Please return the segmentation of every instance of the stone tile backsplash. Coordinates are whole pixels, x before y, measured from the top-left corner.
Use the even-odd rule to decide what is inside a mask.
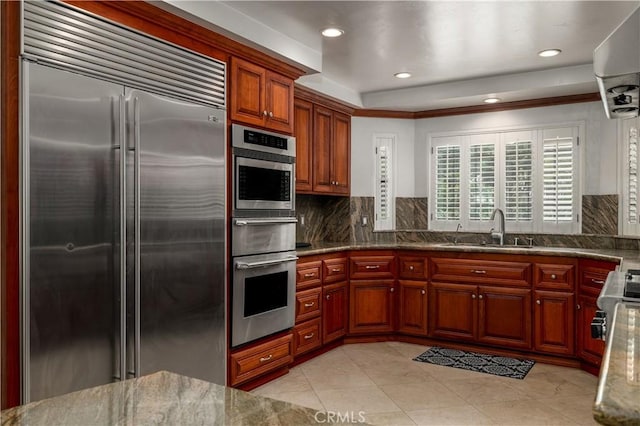
[[[374,197],[342,197],[307,195],[297,194],[296,211],[299,221],[297,228],[298,241],[310,242],[319,241],[355,243],[431,242],[436,243],[459,241],[472,243],[491,242],[489,233],[453,232],[428,231],[428,201],[427,197],[405,198],[396,198],[396,231],[374,231]],[[528,244],[529,238],[533,238],[533,245],[540,246],[573,247],[586,248],[608,248],[640,250],[640,239],[617,237],[618,203],[618,195],[583,195],[583,233],[575,235],[512,233],[506,233],[505,244],[513,244],[516,237],[520,244]],[[304,224],[300,221],[304,215]]]

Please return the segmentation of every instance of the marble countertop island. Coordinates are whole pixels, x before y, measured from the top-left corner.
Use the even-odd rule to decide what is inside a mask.
[[[163,371],[146,376],[87,389],[1,411],[1,425],[83,425],[289,425],[316,425],[327,418],[316,410],[251,394],[235,389]]]
[[[594,407],[594,417],[599,423],[607,425],[640,425],[640,307],[636,304],[622,303],[617,304],[608,341],[600,375],[598,390]]]

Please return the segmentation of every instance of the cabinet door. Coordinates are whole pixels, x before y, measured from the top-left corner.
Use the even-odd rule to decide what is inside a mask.
[[[373,280],[369,281],[350,281],[350,310],[349,333],[375,333],[392,332],[394,328],[393,319],[393,294],[395,290],[393,284],[393,280]]]
[[[399,280],[398,307],[398,326],[397,330],[402,333],[423,336],[427,336],[427,287],[426,282],[416,281],[407,281]]]
[[[585,361],[594,365],[600,366],[605,347],[605,342],[599,339],[595,339],[591,337],[591,322],[595,315],[596,310],[598,310],[595,297],[587,296],[580,296],[578,299],[578,315],[577,322],[578,346],[577,348],[578,356]]]
[[[478,307],[479,311],[478,322],[478,341],[489,344],[522,349],[531,349],[531,343],[532,318],[531,311],[531,290],[527,289],[480,286],[478,290]]]
[[[573,355],[575,350],[575,298],[574,293],[547,291],[538,291],[535,292],[534,326],[534,346],[536,351],[561,355]]]
[[[332,129],[332,119],[333,115],[331,110],[315,105],[314,110],[313,141],[314,165],[312,177],[313,179],[313,188],[314,192],[331,193],[333,190],[331,171],[331,148],[333,134]]]
[[[350,118],[348,115],[335,112],[333,114],[333,137],[331,157],[332,157],[332,171],[331,176],[334,188],[333,192],[337,194],[342,194],[349,195],[350,191]]]
[[[266,102],[265,98],[266,90],[266,70],[259,66],[237,58],[232,58],[231,61],[230,115],[232,120],[260,126],[264,125],[266,110]]]
[[[476,286],[472,285],[441,283],[436,282],[430,284],[428,297],[429,303],[429,325],[430,335],[434,337],[441,337],[467,341],[475,339],[477,319]]]
[[[267,71],[266,76],[266,97],[265,95],[267,113],[266,122],[266,126],[274,130],[289,133],[293,132],[293,124],[294,116],[293,111],[294,99],[293,92],[294,94],[293,82],[291,79],[275,73]]]
[[[326,344],[344,336],[347,332],[348,310],[348,286],[346,282],[332,284],[323,286],[323,308],[322,343]]]
[[[308,192],[312,191],[312,169],[313,163],[312,156],[313,152],[312,148],[313,134],[313,105],[309,102],[296,98],[294,106],[294,128],[296,140],[296,192]]]

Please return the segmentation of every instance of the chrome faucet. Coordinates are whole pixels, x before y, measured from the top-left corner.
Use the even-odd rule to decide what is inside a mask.
[[[502,247],[504,245],[505,223],[505,219],[504,212],[500,208],[496,208],[492,213],[490,220],[494,220],[497,213],[501,214],[500,215],[499,227],[498,232],[495,232],[493,227],[490,232],[493,239],[499,239],[499,243]]]

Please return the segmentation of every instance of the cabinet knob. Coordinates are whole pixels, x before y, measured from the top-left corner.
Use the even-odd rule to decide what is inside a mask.
[[[473,293],[471,296],[472,299],[475,299],[476,297],[475,293],[474,295]]]
[[[329,300],[330,299],[330,295],[328,295],[330,294],[326,295],[326,299]]]
[[[267,116],[268,114],[268,113],[265,109],[263,112],[263,116]]]
[[[478,297],[479,299],[483,299],[483,295],[481,293]]]
[[[581,309],[581,305],[579,304],[577,304],[576,307],[577,310],[580,310]]]
[[[536,299],[536,304],[540,305],[541,303],[542,302],[538,299],[537,301]]]
[[[427,293],[426,292],[423,288],[421,291],[422,296],[423,295]]]
[[[555,280],[557,278],[556,274],[551,274],[551,279]]]
[[[414,270],[414,266],[412,265],[410,265],[409,268],[410,271],[413,271]]]
[[[395,291],[394,287],[391,287],[390,290],[390,292],[394,292]]]
[[[268,114],[271,119],[273,116],[273,112],[270,111]]]

